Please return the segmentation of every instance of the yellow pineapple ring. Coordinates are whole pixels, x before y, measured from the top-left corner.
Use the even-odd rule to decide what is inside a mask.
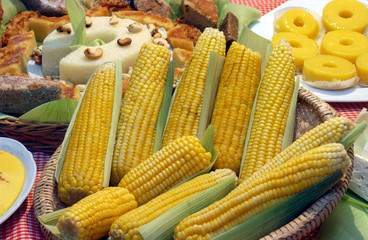
[[[348,60],[354,64],[357,57],[363,53],[368,51],[368,38],[362,34],[351,30],[338,30],[332,31],[327,33],[322,39],[321,44],[321,54],[326,54],[338,56],[344,58]]]
[[[345,89],[353,86],[357,83],[356,70],[355,66],[349,61],[343,58],[335,56],[329,55],[318,55],[305,59],[303,67],[303,81],[307,84],[314,87],[323,89],[334,90]]]
[[[359,84],[364,86],[368,86],[368,52],[366,52],[362,54],[356,59],[356,64],[357,74],[359,78]]]
[[[322,16],[322,20],[327,32],[330,31],[344,29],[348,29],[359,32],[362,32],[365,28],[368,22],[368,8],[362,3],[355,0],[333,0],[326,5],[323,9]]]
[[[319,45],[313,40],[301,34],[290,32],[284,32],[282,33],[276,33],[272,38],[273,47],[274,46],[276,46],[282,38],[286,39],[290,44],[292,48],[292,51],[295,57],[295,62],[297,69],[298,72],[301,72],[303,67],[304,60],[308,57],[314,56],[319,54]]]
[[[317,38],[320,34],[320,24],[311,13],[306,10],[298,8],[289,8],[283,9],[275,15],[275,19],[274,26],[275,32],[292,32],[301,34],[313,39]],[[279,17],[278,16],[279,14],[283,14]]]

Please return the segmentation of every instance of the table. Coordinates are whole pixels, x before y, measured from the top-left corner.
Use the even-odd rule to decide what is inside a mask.
[[[44,239],[38,223],[34,216],[34,212],[32,207],[33,203],[33,196],[34,192],[33,188],[29,195],[18,210],[6,221],[0,225],[0,240],[33,239]],[[338,111],[340,115],[347,117],[355,121],[355,119],[362,108],[368,108],[368,102],[353,102],[345,103],[335,102],[329,104]],[[287,1],[285,0],[232,0],[231,3],[245,4],[259,9],[263,15]],[[36,162],[37,168],[36,184],[41,173],[45,165],[51,156],[40,152],[33,152],[33,155]]]

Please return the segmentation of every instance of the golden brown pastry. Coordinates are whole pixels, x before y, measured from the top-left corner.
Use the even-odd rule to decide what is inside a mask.
[[[199,29],[193,26],[186,24],[180,24],[182,23],[178,24],[172,29],[167,32],[168,38],[168,40],[170,44],[173,48],[182,48],[193,52],[194,46],[201,33]]]
[[[163,17],[145,13],[140,11],[128,10],[123,10],[121,11],[117,11],[113,12],[113,14],[120,18],[127,19],[125,18],[131,19],[140,23],[145,24],[153,24],[157,27],[162,27],[166,29],[167,30],[172,29],[174,26],[173,22],[168,18]]]
[[[0,48],[0,74],[15,73],[27,73],[27,64],[29,60],[33,50],[37,45],[33,31],[23,33],[15,36],[11,36],[6,47]]]
[[[38,17],[39,13],[35,11],[25,11],[21,12],[18,12],[11,20],[7,22],[6,27],[1,38],[1,46],[3,47],[7,45],[10,38],[19,34],[28,32],[29,30],[29,19],[33,17]]]

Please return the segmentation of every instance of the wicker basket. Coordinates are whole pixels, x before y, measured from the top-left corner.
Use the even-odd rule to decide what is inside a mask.
[[[341,199],[347,188],[348,183],[351,177],[353,166],[351,166],[343,178],[331,189],[298,217],[288,224],[264,237],[264,239],[311,239],[315,238],[322,223],[335,207]],[[323,122],[333,117],[338,116],[338,113],[326,103],[318,98],[307,90],[301,87],[299,90],[299,95],[296,114],[296,125],[294,137],[295,139],[299,137],[304,133]],[[36,217],[46,213],[50,213],[58,209],[66,207],[57,197],[57,189],[54,175],[56,163],[60,148],[58,148],[46,165],[41,175],[35,188],[33,205]],[[46,239],[56,239],[46,228],[44,228],[41,224],[41,229]],[[350,158],[353,160],[353,151],[351,147],[348,152]]]
[[[26,146],[29,151],[36,152],[43,152],[49,154],[53,154],[56,150],[63,140],[64,136],[69,124],[68,122],[46,122],[24,121],[20,120],[16,118],[8,118],[0,120],[0,137],[7,137],[18,140]]]

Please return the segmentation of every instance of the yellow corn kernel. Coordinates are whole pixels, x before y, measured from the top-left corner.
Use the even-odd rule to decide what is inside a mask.
[[[216,161],[214,165],[214,169],[223,168],[228,168],[234,171],[238,174],[240,167],[246,134],[248,127],[255,95],[257,91],[261,73],[261,55],[248,49],[244,46],[237,43],[233,42],[227,54],[219,85],[218,92],[216,98],[211,122],[215,129],[214,145],[221,153]]]
[[[295,80],[295,71],[296,67],[294,61],[294,57],[290,45],[285,39],[281,39],[278,45],[272,51],[266,66],[262,80],[259,89],[255,112],[250,132],[250,135],[240,176],[240,181],[242,181],[250,176],[259,169],[281,151],[283,139],[287,121],[294,90]]]
[[[145,203],[156,197],[166,191],[173,186],[183,180],[191,176],[210,165],[211,153],[206,151],[201,145],[198,138],[191,136],[184,136],[173,141],[168,145],[149,157],[149,158],[141,163],[126,174],[119,183],[119,187],[123,187],[129,190],[135,197],[140,205]]]
[[[215,28],[206,28],[199,38],[186,66],[183,74],[181,78],[171,110],[165,132],[163,142],[163,146],[167,145],[170,141],[182,136],[187,135],[197,136],[198,132],[199,122],[202,105],[205,83],[211,49],[221,56],[225,56],[225,50],[226,46],[224,34]]]
[[[264,211],[279,203],[289,197],[311,186],[320,181],[329,175],[340,169],[345,172],[351,164],[350,160],[345,150],[343,145],[336,143],[331,143],[311,150],[290,160],[269,172],[245,185],[241,185],[237,187],[224,198],[218,201],[204,209],[188,217],[180,222],[175,229],[175,239],[209,239],[239,224]]]
[[[255,179],[286,162],[290,159],[307,151],[325,144],[332,143],[337,143],[347,135],[354,127],[354,123],[349,119],[345,117],[336,117],[322,123],[306,133],[296,140],[293,143],[280,153],[275,156],[272,160],[268,162],[261,168],[250,177],[241,182],[241,184],[246,184],[251,181]]]
[[[82,239],[99,239],[102,237],[107,235],[112,223],[120,216],[129,211],[136,208],[138,205],[134,197],[127,189],[118,187],[109,187],[90,195],[73,205],[64,212],[58,221],[57,226],[63,238],[67,240]]]
[[[202,175],[182,184],[175,188],[153,199],[147,203],[119,217],[112,225],[109,234],[111,239],[143,239],[138,230],[139,227],[151,221],[175,206],[198,193],[219,183],[228,178],[236,176],[234,172],[228,169],[218,169],[218,170]]]
[[[124,175],[141,162],[145,160],[153,153],[156,125],[164,93],[167,74],[171,56],[171,52],[165,47],[150,43],[145,43],[142,47],[133,70],[129,85],[124,97],[120,113],[120,117],[118,125],[117,138],[114,151],[111,176],[111,183],[116,186]]]
[[[111,126],[114,96],[115,76],[115,64],[108,63],[103,65],[96,71],[85,90],[81,105],[76,117],[73,129],[70,138],[62,170],[59,178],[58,193],[60,200],[65,203],[71,205],[78,201],[84,197],[102,189],[104,180],[104,167]]]

